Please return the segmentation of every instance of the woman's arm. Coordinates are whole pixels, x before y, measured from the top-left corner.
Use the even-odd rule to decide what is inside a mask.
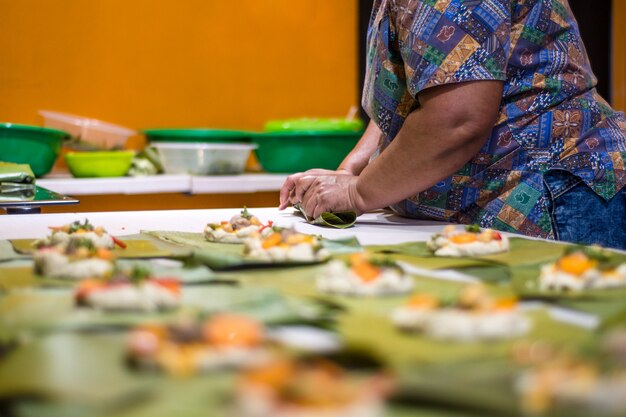
[[[453,174],[476,155],[487,139],[497,120],[502,93],[503,83],[499,81],[476,81],[466,83],[446,85],[425,90],[419,94],[420,107],[410,114],[394,141],[371,163],[362,170],[359,176],[343,176],[335,178],[320,176],[313,178],[304,176],[296,182],[295,198],[302,196],[302,205],[308,215],[316,217],[324,211],[354,210],[359,213],[391,205],[422,191]]]
[[[365,131],[359,141],[350,153],[346,157],[340,165],[337,171],[345,171],[353,175],[359,175],[361,172],[367,165],[372,154],[376,151],[381,134],[380,130],[373,121],[370,121]]]

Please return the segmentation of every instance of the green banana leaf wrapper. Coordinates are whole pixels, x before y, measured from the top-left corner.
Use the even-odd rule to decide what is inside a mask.
[[[31,254],[21,253],[16,251],[11,241],[5,240],[0,240],[0,263],[16,260],[23,259],[31,259]]]
[[[298,262],[291,261],[280,262],[256,259],[246,256],[243,252],[244,246],[240,244],[230,244],[207,241],[202,233],[166,231],[142,231],[142,234],[154,237],[173,245],[192,250],[191,261],[201,263],[215,270],[230,270],[269,267],[288,267],[316,264],[324,261]],[[347,239],[337,240],[322,239],[321,244],[332,254],[339,254],[356,252],[362,250],[357,238],[352,237]]]
[[[184,285],[194,285],[235,282],[230,278],[218,275],[204,265],[185,265],[179,262],[174,262],[170,265],[165,265],[154,260],[140,259],[121,259],[116,262],[122,270],[129,270],[136,266],[151,272],[151,276],[157,278],[174,278],[178,280]],[[29,287],[52,288],[64,288],[76,286],[77,281],[70,279],[50,278],[38,276],[34,273],[33,262],[29,259],[23,259],[0,263],[0,293],[19,288]]]
[[[189,255],[191,251],[179,246],[168,244],[149,235],[137,234],[119,237],[128,247],[122,248],[116,245],[113,252],[116,257],[121,259],[126,258],[153,258],[176,257]],[[36,249],[34,245],[37,239],[12,239],[10,242],[12,246],[12,251],[7,248],[3,241],[0,241],[0,261],[4,260],[21,258],[17,255],[32,255]]]
[[[484,263],[491,263],[511,266],[518,265],[534,264],[540,262],[554,261],[560,257],[566,244],[537,240],[533,240],[521,238],[510,238],[510,251],[504,253],[489,255],[483,255],[475,257],[464,257],[460,258],[450,257],[439,257],[434,255],[428,248],[425,242],[410,242],[392,245],[371,245],[366,247],[369,251],[377,253],[392,253],[405,255],[418,258],[432,258],[431,262],[432,266],[444,265],[440,268],[444,268],[450,265],[458,266],[463,265],[474,265]]]
[[[306,219],[307,223],[339,229],[349,228],[355,224],[357,217],[356,212],[351,211],[331,212],[323,212],[319,217],[314,219],[308,216],[300,205],[294,205],[295,213]]]
[[[72,289],[33,289],[14,291],[0,296],[0,346],[9,344],[14,341],[27,336],[39,336],[55,332],[108,330],[125,329],[146,323],[166,323],[174,321],[182,316],[200,317],[226,311],[248,315],[266,324],[307,324],[324,327],[333,320],[338,310],[335,306],[309,298],[300,298],[284,296],[275,290],[267,288],[239,288],[235,286],[215,284],[183,287],[180,308],[159,312],[107,312],[88,307],[76,306]]]
[[[19,164],[0,162],[0,184],[8,183],[21,184],[35,184],[35,176],[32,170],[28,164]]]

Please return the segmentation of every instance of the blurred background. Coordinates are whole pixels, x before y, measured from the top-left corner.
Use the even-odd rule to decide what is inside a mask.
[[[0,27],[0,120],[25,124],[40,124],[38,109],[51,109],[109,121],[133,128],[155,127],[200,126],[260,130],[267,120],[311,115],[320,116],[343,116],[358,100],[357,40],[358,36],[358,0],[325,0],[305,1],[283,0],[178,0],[0,0],[0,7],[3,23]]]
[[[239,171],[287,174],[308,169],[312,166],[334,169],[357,140],[367,116],[360,110],[360,96],[365,70],[365,41],[373,0],[0,0],[0,122],[57,128],[69,132],[73,140],[97,142],[104,149],[143,151],[147,144],[159,141],[194,142],[253,142],[257,147]],[[618,110],[626,109],[626,4],[623,0],[568,0],[577,18],[598,82],[598,90]],[[69,195],[81,195],[81,209],[101,208],[98,192],[105,193],[101,184],[82,191],[73,183],[58,182],[70,176],[79,177],[111,177],[138,174],[132,169],[142,161],[127,153],[114,155],[124,159],[119,172],[75,173],[67,156],[68,149],[88,167],[94,168],[93,158],[101,158],[101,167],[110,168],[113,154],[87,154],[63,141],[61,146],[49,149],[50,159],[35,175],[60,178],[56,183],[49,177],[39,184]],[[230,192],[243,190],[237,200],[226,200],[223,195],[213,201],[203,197],[195,206],[274,206],[282,178],[272,177],[262,184],[263,198],[242,186],[247,177],[225,188]],[[181,199],[178,205],[162,206],[162,194],[146,194],[159,191],[144,187],[141,195],[120,198],[119,209],[173,208],[192,207],[190,198]],[[119,147],[89,137],[83,125],[100,121],[110,122],[126,129],[132,136],[118,134]],[[13,140],[14,150],[0,149],[0,161],[37,164],[35,152],[23,147],[23,139]],[[291,121],[310,117],[316,124],[278,125],[276,130],[317,130],[317,134],[275,135],[269,129],[268,121]],[[203,137],[194,128],[225,129],[249,132],[267,131],[254,137]],[[84,117],[73,126],[44,122],[40,110],[50,110]],[[147,137],[139,133],[158,128],[185,128],[187,136],[164,135]],[[191,164],[186,158],[196,150],[186,149],[182,165],[174,168],[164,160],[164,173],[175,174]],[[204,170],[190,170],[189,174],[205,176],[216,172]],[[7,137],[15,129],[5,127]],[[15,148],[25,154],[18,159]],[[312,160],[315,149],[320,160]],[[166,150],[158,152],[163,161]],[[349,133],[327,132],[342,129]]]
[[[38,109],[50,109],[111,121],[131,128],[197,126],[259,130],[267,120],[307,116],[342,117],[352,105],[358,104],[364,66],[364,37],[373,0],[242,0],[236,1],[202,0],[0,0],[3,24],[0,28],[0,120],[39,125]],[[579,21],[599,83],[599,91],[623,109],[625,31],[610,28],[623,28],[625,2],[569,0]]]

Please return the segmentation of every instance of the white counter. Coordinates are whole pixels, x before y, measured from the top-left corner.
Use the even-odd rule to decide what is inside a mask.
[[[36,180],[38,185],[56,192],[72,196],[87,195],[116,194],[148,194],[171,193],[212,194],[237,193],[247,193],[267,191],[278,191],[288,174],[249,174],[222,176],[161,175],[137,177],[99,178],[74,178],[66,174],[59,174]]]
[[[29,238],[39,238],[49,234],[49,226],[61,225],[77,220],[89,219],[92,224],[102,226],[113,235],[120,236],[137,233],[141,230],[171,230],[193,232],[201,232],[208,222],[217,222],[229,219],[240,212],[241,208],[231,209],[185,210],[117,212],[80,213],[61,213],[29,215],[10,215],[0,216],[0,239]],[[319,234],[329,238],[356,236],[362,244],[386,244],[426,240],[432,233],[441,229],[442,224],[437,222],[423,221],[402,218],[382,211],[367,213],[360,217],[354,227],[347,229],[333,229],[310,225],[294,214],[292,208],[280,212],[275,208],[256,208],[249,211],[265,222],[272,220],[277,225],[287,227],[293,225],[301,232]]]

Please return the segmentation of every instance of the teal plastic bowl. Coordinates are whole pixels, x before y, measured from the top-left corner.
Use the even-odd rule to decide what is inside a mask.
[[[259,162],[265,171],[275,173],[290,173],[299,172],[314,168],[336,169],[339,165],[360,139],[362,132],[294,132],[284,131],[282,132],[270,132],[254,134],[251,140],[258,145],[256,152]]]
[[[197,143],[248,143],[250,140],[250,133],[241,131],[217,129],[195,128],[177,128],[173,129],[150,129],[142,130],[149,142],[168,142]]]
[[[49,128],[8,123],[0,123],[0,161],[29,164],[36,177],[40,177],[50,172],[59,154],[63,140],[69,138],[69,134],[63,131]]]

